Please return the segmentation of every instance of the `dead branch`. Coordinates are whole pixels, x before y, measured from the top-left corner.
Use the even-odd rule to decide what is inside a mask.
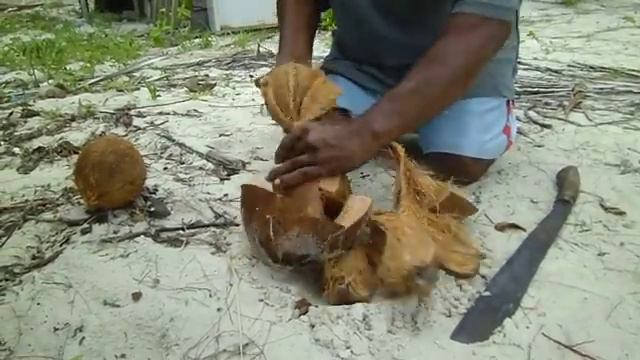
[[[133,64],[123,69],[104,75],[97,77],[85,82],[84,86],[89,86],[94,85],[100,82],[131,73],[142,69],[156,62],[166,59],[169,56],[163,55],[153,58],[144,60],[135,64]]]
[[[541,332],[542,336],[553,342],[557,345],[562,347],[572,352],[573,353],[586,359],[593,360],[598,360],[598,359],[575,348],[576,345],[568,345],[558,340],[553,338],[546,334],[547,333]]]
[[[0,11],[5,12],[15,12],[32,9],[44,6],[44,3],[26,4],[14,4],[0,3]]]
[[[170,135],[165,133],[158,132],[157,135],[167,140],[181,149],[197,156],[213,165],[216,170],[216,176],[221,180],[228,180],[232,176],[237,174],[246,168],[246,162],[239,159],[230,159],[215,151],[211,150],[206,153],[204,153],[189,146],[184,143],[177,140]]]
[[[160,235],[164,233],[179,232],[183,232],[200,229],[211,228],[227,228],[240,225],[235,220],[228,218],[224,218],[221,220],[207,223],[203,223],[199,221],[189,224],[185,224],[184,226],[162,227],[158,228],[126,233],[126,234],[109,237],[101,239],[100,242],[113,243],[117,243],[129,240],[134,239],[140,236],[146,236],[150,238],[155,242],[162,243],[166,243],[167,241],[160,238]]]

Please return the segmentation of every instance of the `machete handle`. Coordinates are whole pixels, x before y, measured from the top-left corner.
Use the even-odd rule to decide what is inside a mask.
[[[558,189],[558,192],[556,200],[565,201],[573,205],[576,201],[580,192],[580,187],[581,183],[580,179],[580,175],[577,167],[573,166],[566,166],[559,171],[556,176],[556,181]]]

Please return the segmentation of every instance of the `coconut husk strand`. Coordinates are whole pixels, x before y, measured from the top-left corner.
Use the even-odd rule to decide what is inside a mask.
[[[113,135],[105,135],[97,138],[87,143],[81,151],[77,159],[74,170],[74,182],[86,205],[89,210],[103,210],[120,208],[129,205],[140,195],[143,190],[147,174],[145,165],[142,156],[135,146],[127,139]]]

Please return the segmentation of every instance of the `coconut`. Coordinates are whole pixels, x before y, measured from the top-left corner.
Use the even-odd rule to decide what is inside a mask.
[[[113,135],[105,135],[97,138],[87,143],[80,152],[74,170],[74,182],[86,205],[89,210],[104,210],[124,207],[132,203],[142,192],[146,178],[146,168],[141,154],[131,142],[121,137]]]
[[[276,193],[270,184],[250,183],[241,185],[241,208],[244,227],[249,241],[270,261],[279,265],[296,266],[305,266],[311,262],[323,263],[327,253],[348,250],[354,246],[357,230],[366,224],[366,220],[349,223],[345,219],[358,219],[369,216],[369,212],[354,214],[361,208],[350,206],[344,207],[345,203],[359,202],[363,199],[350,200],[351,190],[349,181],[346,175],[318,179],[301,185],[283,193]],[[321,70],[299,64],[291,63],[274,68],[265,76],[256,81],[271,117],[287,132],[305,122],[318,120],[325,113],[336,107],[336,99],[340,92],[339,88],[327,79]]]
[[[285,193],[276,193],[269,183],[249,183],[241,185],[241,203],[242,219],[247,237],[256,250],[273,263],[301,268],[311,264],[319,265],[322,270],[322,293],[329,304],[347,304],[370,301],[377,292],[390,296],[406,295],[411,293],[428,294],[436,281],[438,269],[443,269],[460,276],[470,276],[476,273],[479,265],[479,252],[471,242],[461,220],[478,211],[460,190],[448,183],[435,180],[428,171],[422,169],[409,159],[399,144],[393,142],[382,156],[393,162],[396,172],[394,209],[390,211],[374,211],[370,197],[353,194],[348,178],[344,175],[311,181]],[[340,92],[338,87],[327,79],[321,70],[298,64],[291,63],[277,67],[256,82],[271,116],[287,133],[304,122],[321,120],[322,115],[336,108],[336,99]]]

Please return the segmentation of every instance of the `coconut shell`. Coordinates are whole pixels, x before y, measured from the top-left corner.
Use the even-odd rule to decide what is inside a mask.
[[[287,266],[304,266],[310,262],[323,262],[322,254],[325,242],[332,237],[340,237],[344,231],[343,227],[329,220],[308,216],[306,212],[306,204],[298,202],[261,186],[253,184],[242,184],[241,189],[241,217],[248,239],[256,248],[261,251],[274,263]]]
[[[246,234],[250,242],[258,247],[273,263],[289,266],[303,266],[310,262],[323,261],[324,253],[334,253],[349,250],[355,246],[370,215],[372,203],[371,199],[363,196],[350,195],[336,222],[326,217],[310,216],[308,204],[286,194],[279,194],[272,191],[269,184],[259,183],[241,185],[241,215]]]
[[[131,142],[124,138],[113,135],[106,135],[91,141],[84,146],[79,155],[74,170],[74,182],[88,209],[93,210],[101,210],[121,208],[130,204],[140,195],[143,190],[146,179],[146,168],[141,154]]]
[[[348,177],[345,175],[323,178],[318,181],[318,187],[322,203],[324,208],[324,214],[330,218],[335,219],[341,211],[347,199],[352,192],[351,186]]]
[[[319,260],[323,251],[333,251],[353,247],[354,240],[348,238],[345,242],[345,234],[352,231],[332,221],[339,216],[343,206],[351,192],[349,181],[346,175],[314,180],[278,195],[265,187],[257,188],[253,185],[243,185],[241,206],[246,230],[252,242],[259,245],[274,262],[298,265],[302,262]],[[340,92],[338,87],[327,79],[322,71],[300,64],[291,63],[276,67],[256,82],[271,116],[286,132],[307,121],[315,120],[336,106],[336,99]]]

